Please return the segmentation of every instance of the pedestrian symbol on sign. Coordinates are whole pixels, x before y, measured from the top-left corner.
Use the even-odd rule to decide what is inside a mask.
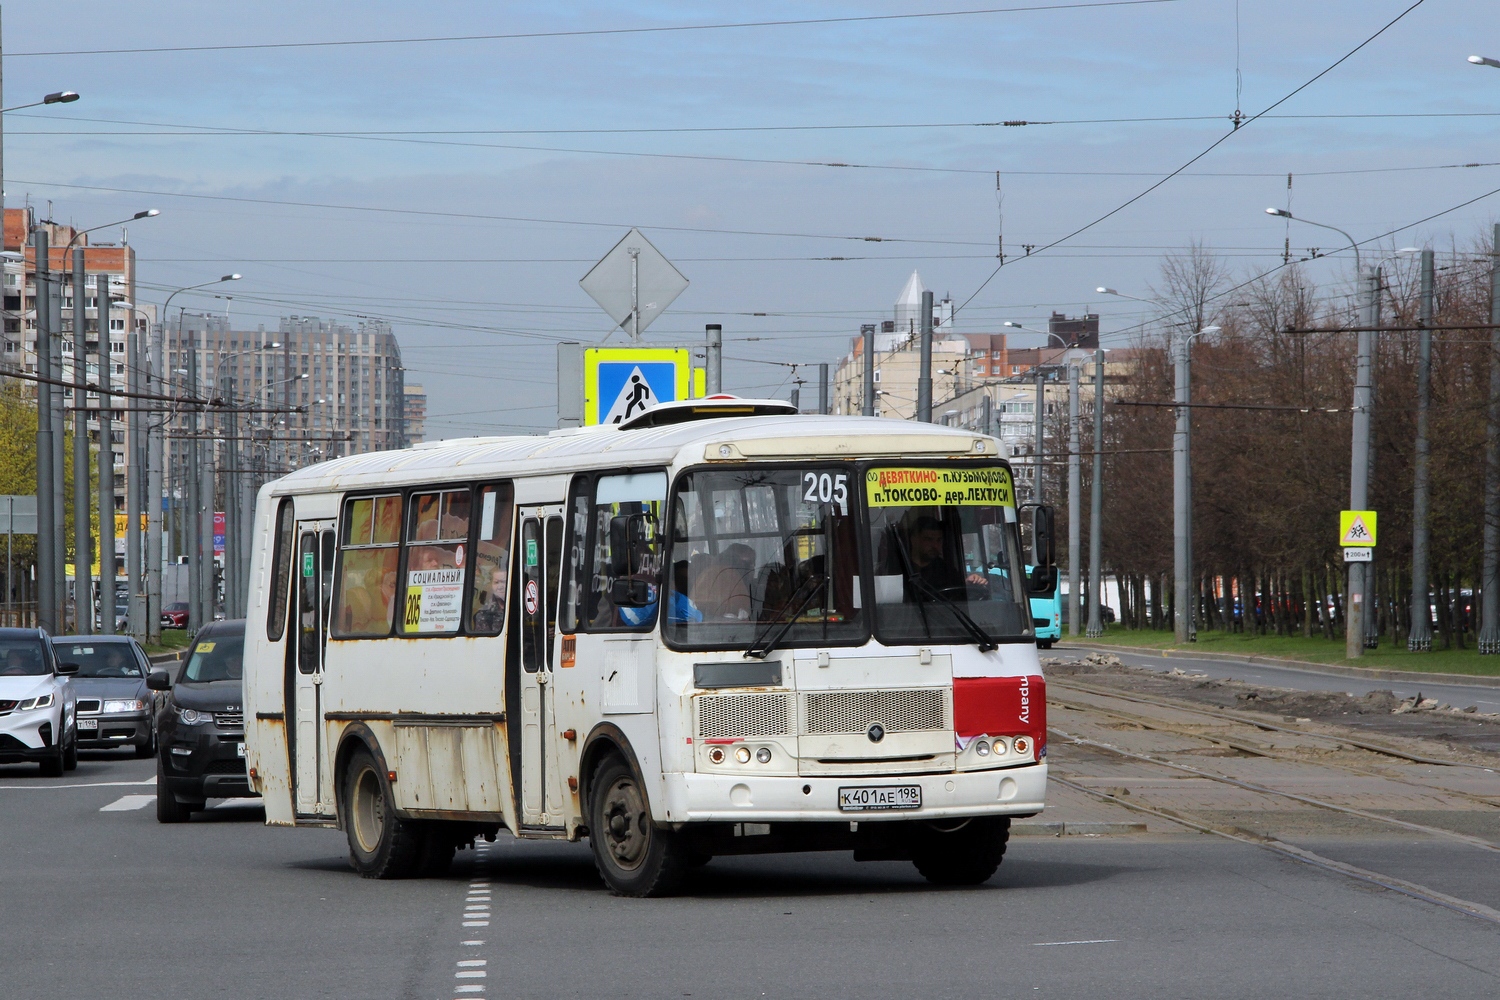
[[[639,366],[636,366],[625,381],[601,423],[608,424],[617,424],[648,409],[659,401]]]
[[[1340,527],[1340,545],[1347,547],[1375,547],[1377,538],[1377,513],[1373,511],[1356,511],[1346,510],[1341,512]]]

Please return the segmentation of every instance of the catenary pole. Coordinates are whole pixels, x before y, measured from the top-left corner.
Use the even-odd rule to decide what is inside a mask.
[[[1481,570],[1481,617],[1478,644],[1481,655],[1500,654],[1500,224],[1496,224],[1492,231],[1491,319],[1490,344],[1490,378],[1487,414],[1483,546]]]
[[[96,275],[96,310],[98,331],[99,411],[98,488],[100,585],[100,634],[116,633],[115,622],[117,568],[115,548],[115,512],[112,397],[108,390],[112,385],[109,319],[111,298],[109,275],[101,270]],[[75,301],[75,314],[80,311],[80,304]]]
[[[187,432],[184,436],[183,448],[187,459],[187,478],[184,491],[186,497],[185,514],[181,526],[185,550],[188,556],[188,581],[189,633],[193,634],[207,623],[203,620],[200,597],[203,569],[202,560],[201,515],[200,420],[198,407],[190,404],[187,409]],[[198,398],[198,353],[196,332],[188,331],[193,341],[186,346],[188,389],[189,398]],[[179,312],[178,349],[183,350],[183,322]]]
[[[819,363],[819,394],[818,413],[824,415],[829,414],[829,367],[827,363]]]
[[[147,534],[144,562],[146,581],[145,628],[148,641],[159,645],[161,637],[160,618],[162,603],[162,572],[165,559],[163,521],[164,437],[169,411],[163,409],[153,422],[146,421],[147,445],[147,487],[146,492]],[[150,354],[150,388],[156,395],[167,395],[168,382],[164,377],[165,315],[152,325]]]
[[[1045,453],[1044,440],[1044,425],[1045,405],[1044,374],[1041,363],[1040,351],[1038,351],[1037,364],[1035,368],[1035,394],[1034,431],[1035,437],[1033,455],[1033,479],[1032,501],[1039,504],[1043,502],[1043,461],[1042,457]]]
[[[62,389],[40,380],[36,385],[37,401],[37,559],[37,579],[38,625],[56,634],[61,634],[60,607],[56,601],[56,580],[57,551],[64,541],[54,529],[54,508],[63,498],[53,490],[53,463],[55,454],[52,437],[52,395]],[[51,376],[53,344],[49,303],[51,279],[49,264],[50,254],[48,231],[42,226],[35,226],[32,232],[36,284],[34,301],[37,331],[35,346],[38,372],[45,376]]]
[[[1434,314],[1434,286],[1435,272],[1434,251],[1425,248],[1421,254],[1420,274],[1419,331],[1416,432],[1413,463],[1414,469],[1412,565],[1410,624],[1407,643],[1409,652],[1429,651],[1431,647],[1429,588],[1430,570],[1430,478],[1429,414],[1431,393],[1432,325]]]
[[[1193,638],[1192,615],[1191,518],[1192,490],[1190,460],[1190,361],[1191,337],[1185,334],[1175,338],[1174,401],[1177,405],[1173,441],[1174,583],[1174,626],[1176,643],[1188,643]]]
[[[54,554],[54,577],[55,603],[59,628],[66,628],[67,585],[66,574],[65,475],[66,465],[65,394],[60,388],[51,395],[52,406],[50,416],[52,428],[52,476],[53,492],[57,499],[53,507],[53,527],[58,541]],[[61,316],[62,286],[57,275],[48,285],[47,305],[52,339],[50,377],[60,383],[63,379],[61,340],[62,321]]]
[[[932,423],[932,399],[933,293],[925,289],[921,295],[920,358],[919,376],[917,383],[917,421]]]
[[[1087,636],[1095,638],[1103,636],[1102,609],[1103,600],[1102,547],[1103,456],[1105,403],[1104,396],[1104,350],[1095,350],[1093,429],[1094,445],[1092,463],[1090,532],[1089,546],[1090,574],[1088,596],[1089,602]]]
[[[1372,382],[1373,340],[1379,284],[1379,270],[1373,267],[1369,272],[1360,274],[1362,301],[1362,328],[1357,335],[1356,379],[1353,402],[1351,456],[1350,510],[1367,509],[1369,477],[1370,439],[1373,404]],[[1350,562],[1347,569],[1346,610],[1346,658],[1354,659],[1363,655],[1366,610],[1364,606],[1366,577],[1366,563]]]
[[[1385,279],[1381,265],[1374,266],[1375,280],[1372,330],[1370,334],[1370,377],[1369,384],[1370,430],[1367,440],[1367,460],[1365,477],[1367,484],[1374,479],[1377,461],[1376,444],[1374,432],[1374,416],[1378,403],[1378,359],[1381,343],[1379,328],[1383,321],[1382,308],[1382,295]],[[1365,649],[1378,649],[1380,636],[1377,597],[1378,575],[1372,562],[1364,565],[1364,622],[1363,643]],[[1380,554],[1372,549],[1370,554],[1378,559]]]
[[[87,348],[85,251],[82,245],[72,247],[72,306],[73,412],[74,614],[75,634],[88,635],[93,631],[92,599],[92,547],[90,513],[90,497],[88,415],[84,385],[87,380],[88,357]],[[103,581],[101,576],[101,609]]]
[[[145,634],[143,609],[144,600],[140,522],[145,467],[143,460],[140,431],[144,414],[139,400],[144,391],[142,383],[142,360],[139,335],[135,328],[133,305],[127,308],[128,333],[126,338],[127,382],[133,401],[128,413],[126,438],[128,459],[126,498],[126,547],[129,633],[139,639]]]
[[[722,394],[722,324],[707,324],[705,328],[706,334],[705,365],[705,388],[708,395]]]
[[[864,365],[863,372],[863,391],[862,414],[868,416],[875,416],[875,325],[867,325],[862,332]]]
[[[1080,366],[1070,359],[1069,364],[1069,448],[1068,458],[1069,568],[1068,624],[1070,636],[1076,637],[1079,633],[1080,587],[1081,583],[1080,553],[1081,541],[1081,470],[1079,416]]]

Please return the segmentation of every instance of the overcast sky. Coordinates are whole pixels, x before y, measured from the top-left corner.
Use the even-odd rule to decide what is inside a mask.
[[[545,430],[555,425],[555,342],[601,339],[613,325],[577,281],[634,224],[692,281],[647,340],[701,339],[705,322],[724,324],[727,391],[786,396],[792,370],[763,362],[837,362],[860,324],[885,318],[911,270],[961,303],[960,331],[996,332],[1004,320],[1043,327],[1050,311],[1100,311],[1106,331],[1125,331],[1143,320],[1140,304],[1094,295],[1099,284],[1146,297],[1163,254],[1201,240],[1243,276],[1280,264],[1286,224],[1263,213],[1291,198],[1294,211],[1370,239],[1500,188],[1500,70],[1467,64],[1473,52],[1500,57],[1500,6],[1488,0],[1429,0],[1272,114],[1242,127],[1187,171],[1095,227],[1031,259],[1014,260],[1106,214],[1224,136],[1235,108],[1254,115],[1320,73],[1411,5],[1411,0],[1188,0],[830,23],[594,34],[570,32],[1057,5],[1061,0],[744,3],[311,3],[91,2],[3,5],[4,105],[24,104],[56,89],[80,91],[80,102],[5,115],[5,198],[85,227],[155,206],[162,216],[131,226],[144,301],[233,269],[245,274],[229,307],[237,327],[274,326],[281,314],[390,318],[414,380],[428,387],[431,437]],[[1466,244],[1500,216],[1500,194],[1387,238],[1383,246]],[[543,37],[225,50],[200,47],[519,34]],[[1307,264],[1309,276],[1333,294],[1351,277],[1346,253]],[[1336,234],[1293,224],[1293,252],[1338,247]],[[1002,227],[995,171],[1000,171],[1006,265],[988,284]],[[1083,120],[1093,123],[987,127],[976,122]],[[98,53],[161,46],[188,51]]]

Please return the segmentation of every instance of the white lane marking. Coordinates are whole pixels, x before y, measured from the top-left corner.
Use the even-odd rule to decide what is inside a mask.
[[[455,992],[471,994],[480,993],[484,992],[484,987],[481,985],[460,985],[455,987]]]
[[[490,921],[486,920],[467,920],[462,922],[462,927],[489,927]]]
[[[131,781],[61,784],[44,785],[36,784],[22,784],[0,785],[0,789],[39,789],[48,790],[105,787],[136,787],[156,784],[156,779],[152,778],[144,781]]]
[[[259,797],[235,797],[220,801],[213,804],[208,808],[215,809],[257,807],[264,806]]]
[[[100,808],[100,812],[113,811],[129,811],[142,809],[156,800],[156,795],[126,795]]]
[[[477,960],[471,959],[469,960],[459,960],[456,964],[460,967],[483,967],[487,965],[487,960],[479,959]]]
[[[487,972],[480,970],[463,970],[455,973],[455,978],[483,978],[487,977]]]
[[[1118,939],[1091,939],[1089,940],[1059,941],[1033,943],[1033,946],[1056,946],[1083,945],[1105,943],[1117,943]]]
[[[482,946],[485,942],[481,940],[472,940],[463,940],[460,945],[472,947]]]

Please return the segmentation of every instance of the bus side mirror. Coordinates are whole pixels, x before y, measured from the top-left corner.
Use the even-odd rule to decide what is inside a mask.
[[[1033,545],[1032,564],[1041,567],[1052,567],[1055,563],[1055,517],[1053,507],[1042,505],[1032,509],[1032,539]]]
[[[646,516],[642,514],[612,516],[609,525],[610,600],[617,607],[643,607],[649,605],[653,599],[648,581],[636,577],[646,564],[647,547]]]

